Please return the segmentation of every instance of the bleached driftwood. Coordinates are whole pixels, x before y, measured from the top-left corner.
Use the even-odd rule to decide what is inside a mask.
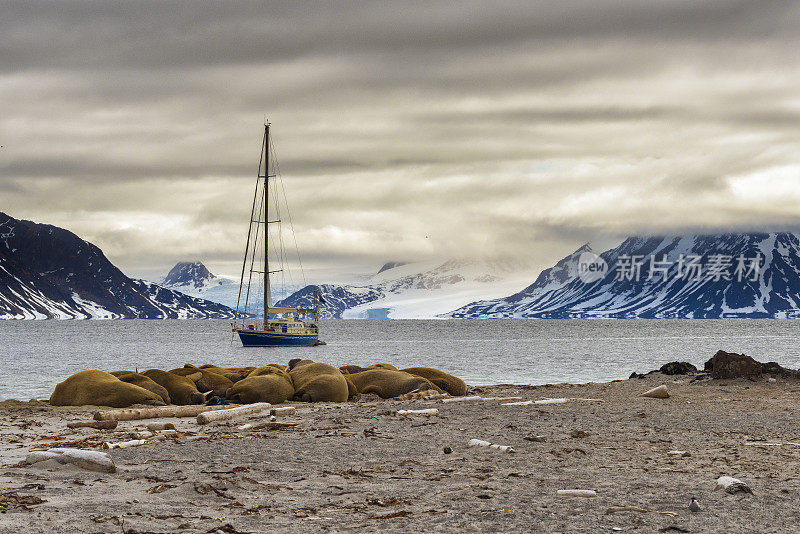
[[[588,398],[545,398],[547,399],[534,400],[530,400],[518,402],[503,403],[502,406],[518,406],[535,404],[540,405],[565,404],[569,402],[577,401],[588,402],[602,402],[602,399]]]
[[[147,439],[135,439],[133,440],[124,441],[120,442],[105,442],[102,444],[102,448],[106,449],[125,448],[143,445],[147,443]]]
[[[511,446],[501,445],[492,443],[487,441],[476,439],[471,439],[466,446],[471,447],[487,447],[510,453],[517,452]]]
[[[284,407],[279,407],[270,409],[269,414],[273,416],[285,416],[294,414],[297,409],[293,406],[286,406]]]
[[[171,405],[159,407],[132,409],[123,409],[95,412],[93,417],[97,421],[107,421],[112,420],[119,421],[136,420],[167,417],[194,417],[204,412],[226,409],[230,409],[230,406],[213,406],[197,405],[179,406]]]
[[[165,430],[175,430],[175,427],[173,423],[150,423],[146,425],[148,430],[155,432]]]
[[[473,402],[482,400],[480,396],[463,396],[459,397],[443,398],[442,401],[443,403],[464,402]]]
[[[436,393],[438,394],[433,394],[422,397],[421,400],[431,400],[448,398],[451,396],[447,393]]]
[[[580,489],[567,489],[563,490],[557,490],[557,496],[576,497],[582,497],[587,498],[596,497],[597,495],[596,491],[592,490]]]
[[[197,415],[197,423],[201,425],[216,421],[232,419],[244,415],[252,414],[268,410],[272,404],[264,402],[265,403],[257,403],[210,412],[201,413]]]
[[[53,448],[46,451],[34,451],[28,454],[26,458],[26,463],[30,465],[49,460],[55,460],[62,464],[70,463],[80,468],[94,471],[112,473],[117,471],[112,458],[105,453],[97,451],[89,451],[80,449],[64,448]]]
[[[67,427],[72,429],[79,428],[88,428],[108,430],[112,430],[117,427],[118,421],[114,420],[109,420],[107,421],[92,421],[78,422],[68,423]]]
[[[409,415],[427,415],[425,416],[438,415],[440,410],[433,408],[429,409],[413,409],[397,410],[397,414],[402,416]]]
[[[519,396],[509,396],[507,397],[482,397],[481,400],[484,401],[493,401],[504,402],[521,401],[523,397]]]
[[[652,389],[651,389],[640,395],[642,397],[654,398],[663,399],[669,398],[669,394],[666,385],[661,385],[657,387]]]

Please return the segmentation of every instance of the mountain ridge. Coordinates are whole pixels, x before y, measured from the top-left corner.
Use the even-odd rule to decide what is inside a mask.
[[[629,237],[618,246],[596,256],[608,265],[608,271],[601,277],[588,283],[581,279],[574,262],[577,251],[558,262],[566,269],[573,268],[570,273],[547,284],[535,282],[521,291],[503,298],[474,302],[448,313],[447,317],[462,318],[478,317],[553,318],[771,318],[800,316],[800,241],[795,234],[785,232],[769,233],[741,233]],[[752,279],[751,266],[758,257],[757,278]]]
[[[129,278],[110,262],[98,247],[67,230],[52,225],[17,219],[0,212],[0,318],[227,318],[233,316],[233,311],[226,307],[163,288],[152,287],[149,282]]]

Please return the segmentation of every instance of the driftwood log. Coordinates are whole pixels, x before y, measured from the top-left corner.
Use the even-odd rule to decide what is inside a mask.
[[[195,417],[204,412],[226,409],[230,409],[230,406],[212,406],[198,405],[176,406],[169,406],[132,409],[121,409],[95,412],[93,416],[96,421],[119,421],[136,420],[166,417]]]
[[[198,424],[206,424],[214,421],[227,420],[235,418],[244,415],[253,414],[270,409],[272,404],[265,402],[247,405],[208,412],[204,412],[197,415],[197,420]]]

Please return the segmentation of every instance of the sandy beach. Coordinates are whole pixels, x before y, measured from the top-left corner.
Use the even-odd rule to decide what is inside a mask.
[[[302,531],[579,532],[794,532],[800,520],[800,395],[800,382],[793,379],[715,380],[655,373],[640,379],[579,385],[473,387],[468,394],[486,397],[520,396],[525,400],[556,398],[579,399],[560,404],[505,405],[497,400],[444,403],[438,400],[392,401],[364,395],[357,402],[313,404],[289,403],[297,412],[277,421],[299,424],[276,429],[238,429],[242,424],[270,421],[261,414],[200,426],[194,418],[121,422],[116,430],[68,429],[66,423],[90,420],[96,408],[54,408],[41,401],[0,403],[0,487],[0,532],[298,532]],[[164,441],[108,451],[117,466],[117,473],[99,473],[68,465],[25,466],[21,463],[31,450],[70,445],[99,451],[101,442],[119,442],[154,421],[173,421],[179,433]],[[751,487],[753,494],[714,491],[717,477],[734,476]],[[665,383],[670,399],[640,398],[642,391]],[[512,447],[515,452],[466,445],[474,438]],[[437,408],[440,415],[398,416],[396,410]],[[596,497],[563,497],[556,492],[567,489],[594,490]],[[693,495],[702,509],[694,514],[687,508]]]

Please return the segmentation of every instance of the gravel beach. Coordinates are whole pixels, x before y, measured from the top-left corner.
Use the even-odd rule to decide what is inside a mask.
[[[385,401],[369,395],[343,404],[288,403],[298,408],[294,414],[278,418],[281,428],[237,428],[270,420],[258,414],[201,426],[194,418],[124,421],[113,431],[66,428],[68,422],[89,421],[95,408],[54,408],[43,402],[0,402],[0,532],[301,532],[306,531],[549,532],[796,532],[800,517],[800,382],[793,379],[715,380],[655,373],[639,379],[578,385],[472,387],[469,394],[484,397],[520,397],[524,400],[569,399],[559,404],[503,405],[512,401],[480,400],[445,403],[437,400]],[[179,433],[163,441],[107,451],[117,466],[115,474],[89,471],[70,465],[22,464],[30,450],[73,446],[101,451],[100,443],[130,440],[130,433],[156,421],[173,422]],[[717,477],[734,476],[752,489],[753,494],[715,491]],[[670,392],[668,399],[640,398],[642,392],[664,383]],[[513,447],[514,452],[467,445],[472,438]],[[438,408],[439,415],[398,416],[396,410]],[[593,490],[595,497],[560,496],[558,490]],[[701,511],[689,511],[690,498],[696,497]]]

